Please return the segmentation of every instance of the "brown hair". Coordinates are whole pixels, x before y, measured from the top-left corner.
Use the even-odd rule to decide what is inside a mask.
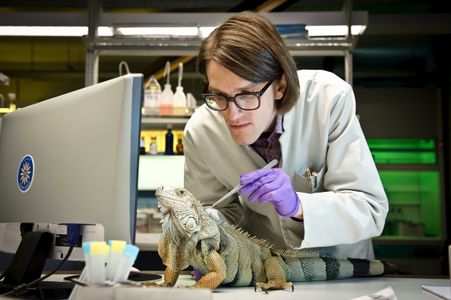
[[[237,14],[226,21],[218,27],[202,42],[198,56],[197,67],[200,73],[206,76],[206,65],[209,60],[214,60],[220,63],[232,72],[242,78],[255,83],[280,80],[283,74],[285,74],[287,82],[286,90],[281,101],[276,101],[277,109],[279,113],[284,113],[290,110],[299,97],[299,84],[296,65],[286,46],[274,25],[266,18],[256,13],[246,11]]]

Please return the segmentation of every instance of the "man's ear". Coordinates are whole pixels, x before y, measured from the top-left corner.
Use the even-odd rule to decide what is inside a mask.
[[[287,83],[285,73],[281,76],[281,78],[277,83],[274,93],[274,98],[276,101],[282,99],[285,93],[287,87]]]

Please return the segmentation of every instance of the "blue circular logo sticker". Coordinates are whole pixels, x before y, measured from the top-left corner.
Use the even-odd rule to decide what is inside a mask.
[[[22,159],[19,165],[17,176],[17,181],[19,190],[24,193],[28,191],[33,181],[34,173],[35,170],[34,161],[31,155],[25,155]]]

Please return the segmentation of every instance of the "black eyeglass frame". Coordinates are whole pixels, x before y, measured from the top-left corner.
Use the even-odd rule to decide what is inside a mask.
[[[266,91],[271,85],[274,81],[269,81],[260,91],[256,92],[249,92],[239,93],[232,96],[227,96],[223,94],[206,93],[202,93],[201,96],[203,100],[210,109],[217,111],[224,111],[228,109],[229,103],[230,102],[234,102],[237,107],[242,110],[249,111],[255,110],[259,108],[261,103],[261,99],[260,98]],[[258,100],[258,104],[257,107],[250,109],[243,108],[235,101],[236,97],[242,96],[245,95],[252,95],[256,96]],[[206,99],[209,96],[218,96],[222,97],[227,100],[226,101],[226,105],[224,109],[219,109],[209,106],[209,105]]]

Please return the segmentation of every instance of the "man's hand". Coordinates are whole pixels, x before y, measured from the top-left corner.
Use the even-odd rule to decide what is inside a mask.
[[[246,195],[251,203],[257,201],[262,204],[270,201],[280,216],[291,217],[297,215],[300,208],[300,201],[295,191],[292,186],[290,177],[280,168],[274,168],[272,169],[261,169],[245,174],[241,174],[240,179],[240,183],[246,185],[240,189],[240,194]]]

